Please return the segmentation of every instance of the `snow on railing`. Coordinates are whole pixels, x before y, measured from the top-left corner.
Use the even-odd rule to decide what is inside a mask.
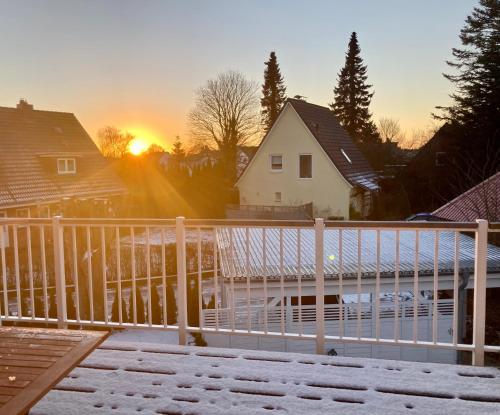
[[[0,260],[1,264],[0,321],[50,323],[60,326],[150,327],[178,331],[180,344],[186,344],[188,332],[240,334],[316,340],[317,353],[325,353],[325,340],[356,343],[402,345],[472,351],[474,364],[483,365],[485,352],[499,352],[499,346],[485,344],[486,294],[487,273],[499,273],[500,249],[488,244],[488,223],[482,220],[472,223],[373,222],[303,221],[215,220],[74,219],[55,217],[50,219],[10,218],[0,219]],[[474,289],[471,340],[467,342],[466,288]],[[491,225],[490,232],[499,232],[499,225]]]

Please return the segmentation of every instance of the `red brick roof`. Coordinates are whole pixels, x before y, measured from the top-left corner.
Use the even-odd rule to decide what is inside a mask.
[[[57,201],[64,197],[90,197],[124,193],[126,188],[113,171],[111,166],[101,154],[92,140],[73,114],[69,113],[33,110],[25,106],[21,109],[0,107],[0,207],[11,207]],[[77,174],[57,175],[57,157],[76,158]]]
[[[433,212],[433,214],[441,218],[453,221],[472,221],[478,219],[486,219],[490,221],[500,221],[500,171],[494,175],[465,192]]]

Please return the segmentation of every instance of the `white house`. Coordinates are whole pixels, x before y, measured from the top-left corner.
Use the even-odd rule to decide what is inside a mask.
[[[327,108],[296,99],[288,99],[278,118],[260,145],[255,155],[239,178],[236,184],[240,194],[240,206],[300,206],[312,203],[312,214],[316,217],[349,219],[353,210],[366,217],[371,207],[371,194],[378,189],[376,175],[365,158],[331,111]]]

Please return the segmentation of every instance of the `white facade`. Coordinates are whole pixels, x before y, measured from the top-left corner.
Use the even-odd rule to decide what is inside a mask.
[[[299,206],[313,202],[313,213],[315,217],[341,217],[345,219],[349,219],[349,210],[351,190],[353,186],[344,178],[299,116],[291,104],[287,104],[247,168],[236,184],[240,194],[240,205],[290,206]],[[300,155],[310,155],[312,163],[311,177],[300,177]],[[272,161],[278,162],[279,157],[275,156],[281,156],[282,164],[281,170],[276,163],[273,170]]]

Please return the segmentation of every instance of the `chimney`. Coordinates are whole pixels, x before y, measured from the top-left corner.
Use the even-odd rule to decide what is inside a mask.
[[[33,105],[28,103],[26,99],[22,98],[19,101],[19,102],[16,107],[19,110],[33,110]]]

